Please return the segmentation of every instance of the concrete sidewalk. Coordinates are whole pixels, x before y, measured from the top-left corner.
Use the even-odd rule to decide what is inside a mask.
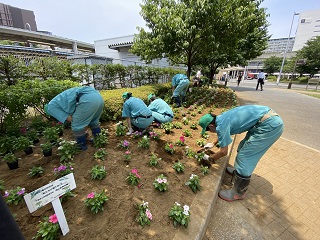
[[[249,188],[247,198],[243,200],[229,203],[217,198],[216,202],[212,209],[211,217],[208,221],[206,232],[203,240],[207,239],[211,240],[216,239],[288,239],[304,239],[308,240],[315,239],[320,239],[320,176],[319,172],[320,166],[320,151],[308,147],[281,137],[267,152],[260,161],[253,174]],[[223,179],[223,185],[230,184],[230,178],[226,173]],[[244,134],[236,136],[235,144],[235,148],[244,136]],[[235,149],[231,155],[229,163],[233,164],[236,153]]]

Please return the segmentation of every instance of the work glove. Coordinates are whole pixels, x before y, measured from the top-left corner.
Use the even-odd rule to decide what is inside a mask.
[[[130,128],[128,132],[126,134],[128,137],[130,135],[134,132],[132,128]]]
[[[207,143],[204,147],[204,149],[207,149],[205,150],[210,149],[214,147],[214,144],[212,143]]]

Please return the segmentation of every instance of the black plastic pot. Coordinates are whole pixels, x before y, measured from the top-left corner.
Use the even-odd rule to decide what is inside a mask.
[[[34,141],[33,139],[33,144],[36,144],[40,142],[40,140],[39,139],[35,139]]]
[[[33,153],[33,151],[32,147],[27,147],[29,148],[24,149],[24,152],[28,155],[29,155]]]
[[[44,150],[42,151],[45,158],[46,157],[52,156],[52,149],[50,150]]]
[[[18,160],[16,162],[8,163],[7,161],[7,164],[10,170],[13,170],[18,168],[19,167]]]

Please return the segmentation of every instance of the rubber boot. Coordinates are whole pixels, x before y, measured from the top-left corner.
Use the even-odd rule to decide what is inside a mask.
[[[181,97],[182,103],[183,105],[186,101],[186,97],[184,96]]]
[[[226,169],[226,173],[230,175],[233,175],[235,170],[235,168],[231,167],[227,167]]]
[[[87,137],[85,131],[73,131],[73,133],[76,139],[76,141],[81,150],[87,150],[86,137]]]
[[[233,187],[229,190],[220,190],[218,196],[222,199],[230,202],[232,201],[244,199],[246,196],[247,191],[250,181],[251,176],[247,177],[244,177],[237,173],[237,171],[234,171],[234,180]]]
[[[91,129],[93,137],[94,137],[99,134],[101,133],[101,129],[99,125],[98,127],[92,127]]]
[[[180,99],[179,95],[178,97],[174,97],[177,109],[179,107],[181,107]]]

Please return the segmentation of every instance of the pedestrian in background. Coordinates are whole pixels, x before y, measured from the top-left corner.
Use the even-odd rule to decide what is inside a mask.
[[[104,101],[102,97],[98,91],[91,87],[85,86],[83,87],[76,87],[66,90],[59,94],[55,97],[46,105],[44,109],[47,115],[51,116],[63,123],[67,122],[71,123],[71,128],[78,144],[83,151],[87,149],[86,139],[87,135],[84,129],[88,126],[90,127],[92,132],[93,136],[95,136],[101,132],[99,121],[101,115],[104,107]]]
[[[153,116],[155,121],[159,123],[173,122],[172,121],[174,116],[173,112],[171,108],[165,101],[160,98],[157,98],[154,93],[153,95],[152,93],[148,95],[148,99],[149,103],[150,103],[148,107],[152,112],[152,116]]]
[[[259,72],[257,76],[258,80],[256,88],[257,91],[260,83],[261,92],[262,90],[263,92],[263,87],[265,78],[265,74],[264,74],[263,70],[259,70]]]
[[[152,116],[152,112],[142,100],[138,98],[134,97],[132,97],[132,93],[128,92],[124,92],[122,95],[124,102],[122,113],[122,117],[126,119],[129,131],[125,135],[130,135],[134,132],[133,127],[134,125],[138,130],[142,131],[152,124],[153,120],[154,122],[154,117]]]
[[[242,75],[240,73],[237,80],[237,83],[238,87],[242,79]]]
[[[258,162],[265,153],[279,138],[283,131],[283,122],[279,115],[267,106],[251,105],[246,105],[231,109],[217,116],[213,114],[207,114],[200,118],[199,124],[203,129],[201,135],[208,131],[217,133],[218,138],[217,142],[207,144],[205,148],[209,149],[218,143],[220,148],[218,152],[210,156],[206,156],[204,159],[211,161],[215,161],[228,154],[228,147],[232,142],[231,135],[247,132],[245,137],[240,143],[237,149],[237,156],[236,156],[234,168],[229,167],[226,169],[227,173],[233,175],[233,187],[229,190],[219,190],[219,197],[227,201],[239,200],[245,198],[250,180],[252,174]]]
[[[172,79],[172,96],[175,101],[176,105],[176,107],[180,107],[181,106],[181,102],[184,103],[186,100],[186,93],[188,88],[190,84],[190,82],[187,76],[183,74],[176,74]],[[181,100],[180,99],[181,96]]]

